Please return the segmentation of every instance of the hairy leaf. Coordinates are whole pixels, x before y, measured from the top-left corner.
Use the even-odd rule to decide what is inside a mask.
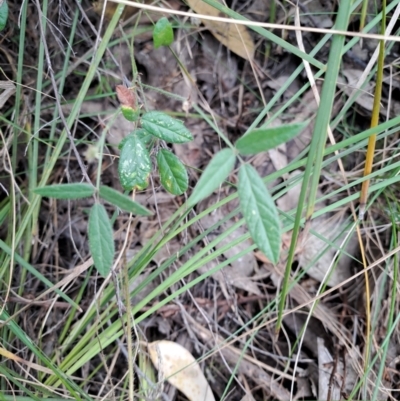
[[[142,140],[136,135],[129,135],[124,142],[121,150],[118,168],[119,177],[122,187],[126,190],[131,190],[136,188],[140,190],[145,189],[148,185],[148,177],[151,171],[151,163],[149,154]]]
[[[249,165],[241,165],[239,172],[238,193],[240,201],[240,206],[251,235],[253,240],[257,246],[266,256],[272,263],[276,264],[279,259],[281,244],[281,235],[280,222],[276,206],[265,186],[264,182],[253,167]]]
[[[140,204],[134,201],[128,196],[121,193],[110,187],[106,186],[100,186],[99,194],[101,198],[113,205],[119,208],[135,215],[147,216],[152,215],[152,212]]]
[[[164,188],[169,192],[174,195],[180,195],[186,191],[188,187],[188,177],[187,172],[185,167],[179,159],[171,152],[165,149],[161,149],[157,155],[157,162],[160,175],[161,182]]]
[[[94,262],[94,264],[98,272],[104,277],[108,275],[112,267],[115,250],[112,227],[106,211],[103,205],[96,203],[93,206],[90,212],[89,221],[89,229],[88,233],[89,241],[89,246]]]
[[[77,199],[89,197],[93,195],[95,191],[95,187],[90,184],[84,183],[74,183],[72,184],[58,184],[46,186],[34,189],[33,192],[39,195],[46,197],[58,199]]]
[[[236,156],[232,149],[228,148],[222,150],[215,155],[201,176],[188,201],[189,205],[194,205],[211,194],[214,190],[218,188],[221,183],[227,178],[234,167],[236,159]]]
[[[235,145],[239,152],[243,155],[255,154],[272,149],[288,141],[296,136],[307,126],[308,122],[301,123],[297,123],[284,125],[278,127],[264,128],[253,130],[238,140]]]
[[[143,115],[141,120],[142,126],[147,132],[155,136],[160,139],[173,143],[184,143],[193,140],[192,134],[190,132],[183,124],[181,121],[177,120],[162,112],[156,111],[152,111]]]

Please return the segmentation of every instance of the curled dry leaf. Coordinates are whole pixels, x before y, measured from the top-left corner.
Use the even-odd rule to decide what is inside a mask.
[[[241,57],[247,60],[251,60],[253,58],[255,50],[255,45],[249,32],[245,26],[215,21],[203,20],[204,24],[218,40],[230,50]],[[218,10],[201,0],[186,0],[189,5],[197,14],[217,17],[221,17],[221,13]]]
[[[126,87],[122,85],[117,85],[116,88],[116,93],[119,101],[122,106],[128,106],[126,107],[136,108],[136,101],[135,96],[132,89]]]
[[[149,355],[154,365],[166,380],[180,391],[191,401],[216,401],[210,387],[198,363],[189,351],[177,343],[170,341],[163,340],[150,343],[148,346]]]

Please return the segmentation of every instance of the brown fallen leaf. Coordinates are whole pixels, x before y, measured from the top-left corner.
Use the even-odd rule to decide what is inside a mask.
[[[215,401],[212,391],[198,363],[190,352],[180,344],[171,341],[163,340],[148,344],[148,349],[150,357],[154,365],[161,373],[163,378],[178,389],[191,401]]]
[[[241,57],[247,60],[251,60],[253,58],[255,50],[255,45],[251,35],[245,26],[215,21],[204,20],[203,23],[218,40],[230,50]],[[197,14],[218,17],[226,17],[225,15],[220,13],[218,10],[201,0],[186,0],[189,5]]]

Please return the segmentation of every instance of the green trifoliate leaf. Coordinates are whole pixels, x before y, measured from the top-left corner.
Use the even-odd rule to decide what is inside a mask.
[[[143,115],[141,121],[142,127],[149,133],[154,136],[167,142],[174,143],[184,143],[193,140],[192,134],[190,132],[183,124],[181,121],[177,120],[162,112],[156,111],[152,111]]]
[[[165,149],[161,149],[157,155],[157,162],[160,175],[161,182],[164,188],[169,192],[174,195],[180,195],[186,191],[188,187],[188,177],[187,172],[185,167],[179,159],[171,152]]]
[[[174,39],[173,29],[171,24],[166,17],[161,17],[157,22],[154,28],[153,32],[153,36],[154,48],[156,49],[162,46],[168,46],[172,44]]]
[[[77,199],[89,197],[93,195],[95,191],[95,187],[93,185],[85,183],[75,183],[73,184],[59,184],[46,186],[34,189],[33,192],[39,195],[46,197],[58,199]]]
[[[297,123],[284,125],[278,127],[264,128],[253,130],[238,140],[235,145],[241,155],[246,155],[255,154],[272,149],[288,141],[296,136],[307,126],[308,122],[301,123]]]
[[[94,262],[94,264],[99,273],[105,278],[111,270],[114,258],[115,248],[111,223],[109,219],[106,211],[103,205],[96,203],[91,209],[89,217],[89,229],[88,233],[89,241],[89,246]]]
[[[279,261],[279,257],[281,245],[281,235],[280,222],[278,212],[274,202],[266,188],[264,182],[253,167],[249,165],[241,165],[239,172],[238,193],[240,201],[240,207],[250,232],[252,238],[257,246],[274,265]]]
[[[134,135],[129,135],[125,140],[122,147],[118,167],[118,171],[120,180],[122,187],[126,190],[138,189],[140,190],[145,189],[148,185],[148,177],[151,171],[151,163],[149,154],[144,144],[138,136]]]
[[[194,205],[211,194],[227,178],[234,167],[236,159],[236,156],[232,149],[228,148],[222,150],[215,155],[201,176],[188,201],[188,205]]]

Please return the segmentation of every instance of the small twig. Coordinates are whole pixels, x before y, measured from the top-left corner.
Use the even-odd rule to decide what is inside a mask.
[[[8,297],[7,303],[8,302],[26,304],[29,306],[38,306],[47,308],[51,306],[62,309],[67,309],[72,308],[70,304],[66,302],[55,302],[52,300],[46,300],[42,301],[32,300],[20,297]]]

